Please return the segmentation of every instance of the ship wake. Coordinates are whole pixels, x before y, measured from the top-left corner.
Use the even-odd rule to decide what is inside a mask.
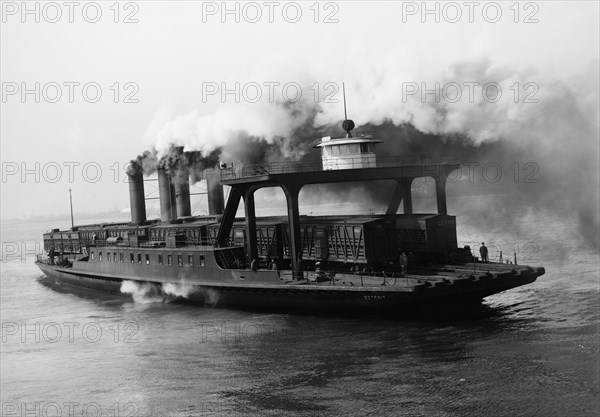
[[[185,282],[160,284],[156,283],[140,282],[124,280],[121,285],[120,292],[131,295],[134,301],[139,304],[159,303],[169,303],[178,300],[191,300],[193,295],[195,300],[203,300],[204,304],[211,306],[215,306],[219,300],[219,296],[215,291],[203,289]]]

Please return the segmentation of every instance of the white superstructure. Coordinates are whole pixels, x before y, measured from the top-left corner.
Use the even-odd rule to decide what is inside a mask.
[[[335,139],[328,137],[323,137],[320,143],[314,147],[321,148],[323,170],[345,169],[368,168],[376,167],[376,159],[375,148],[376,144],[382,142],[374,139],[370,133],[364,133],[353,136],[348,133],[347,137]]]

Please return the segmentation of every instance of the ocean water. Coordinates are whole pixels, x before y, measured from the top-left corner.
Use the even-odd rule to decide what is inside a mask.
[[[341,317],[255,313],[140,300],[124,296],[58,289],[45,285],[31,255],[44,230],[56,226],[43,223],[2,224],[3,257],[1,267],[1,400],[3,416],[315,416],[598,416],[600,391],[599,376],[599,275],[598,252],[580,239],[569,219],[527,216],[509,227],[500,219],[487,221],[488,232],[459,220],[459,241],[473,245],[485,238],[493,259],[500,247],[505,258],[515,253],[530,264],[546,266],[547,273],[532,284],[487,298],[479,314],[469,318],[438,320]]]

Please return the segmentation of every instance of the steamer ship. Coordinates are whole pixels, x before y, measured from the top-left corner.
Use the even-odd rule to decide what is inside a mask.
[[[459,164],[450,160],[421,160],[417,162],[377,157],[375,149],[379,141],[369,134],[352,134],[354,122],[345,119],[343,127],[347,134],[339,138],[324,137],[315,147],[322,149],[319,163],[274,163],[243,166],[239,164],[223,165],[205,176],[208,183],[208,216],[191,216],[189,176],[175,178],[164,169],[157,170],[161,219],[147,220],[143,173],[129,173],[131,222],[74,226],[67,230],[54,229],[44,234],[44,253],[37,256],[36,263],[46,276],[57,284],[120,293],[126,282],[132,282],[155,294],[168,298],[184,295],[186,300],[210,306],[271,311],[380,313],[393,314],[427,311],[445,312],[478,306],[485,297],[533,282],[545,272],[544,268],[517,264],[516,256],[512,262],[482,262],[473,256],[469,247],[458,248],[455,216],[447,214],[446,183],[451,172],[459,168]],[[311,216],[299,214],[299,192],[306,185],[335,183],[350,187],[356,182],[390,180],[389,201],[385,214]],[[285,194],[287,212],[286,216],[256,217],[255,191],[267,187],[279,187]],[[411,186],[417,178],[432,178],[435,182],[437,213],[414,213]],[[244,218],[235,218],[241,203],[244,209]],[[225,204],[224,186],[231,188]]]

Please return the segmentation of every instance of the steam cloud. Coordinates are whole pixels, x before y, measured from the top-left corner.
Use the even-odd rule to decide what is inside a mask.
[[[416,64],[414,73],[408,73],[398,58],[391,54],[372,66],[357,65],[354,74],[345,74],[350,113],[360,126],[356,130],[370,130],[385,143],[379,146],[380,155],[444,154],[456,157],[459,162],[496,162],[505,170],[502,181],[492,185],[495,193],[518,194],[518,198],[507,198],[501,206],[487,207],[484,216],[473,214],[469,221],[485,223],[485,216],[496,215],[508,218],[538,210],[575,218],[578,230],[587,245],[598,248],[599,125],[598,120],[598,62],[574,79],[559,80],[532,70],[517,70],[496,65],[489,60],[457,63],[441,74],[421,75]],[[341,104],[316,103],[306,99],[293,103],[223,104],[214,114],[202,115],[198,109],[179,116],[170,105],[160,109],[145,135],[155,146],[133,161],[136,168],[147,174],[160,165],[179,171],[189,170],[193,178],[198,166],[203,168],[213,166],[220,160],[250,163],[315,159],[320,156],[312,147],[316,139],[324,135],[338,136]],[[456,103],[431,94],[424,97],[420,93],[401,98],[407,82],[416,82],[419,87],[434,88],[436,82],[443,86],[453,82],[462,87],[463,98]],[[515,184],[508,172],[513,163],[534,162],[539,169],[537,185]],[[468,95],[467,82],[477,82],[480,86],[492,81],[502,87],[502,95],[495,103],[485,99],[477,87],[471,100]],[[370,185],[363,190],[369,198],[382,202],[389,192]],[[330,188],[329,196],[340,197],[349,192],[347,185]],[[326,79],[326,76],[316,76],[311,79]],[[525,90],[526,82],[535,83]],[[534,96],[527,96],[538,86]],[[525,97],[539,102],[526,102]]]
[[[145,282],[137,282],[124,280],[121,285],[120,291],[125,294],[130,294],[136,303],[143,304],[172,302],[178,298],[189,299],[192,294],[197,294],[201,295],[206,305],[211,306],[216,306],[219,300],[219,296],[216,291],[209,289],[202,289],[193,285],[180,277],[180,282],[156,284]]]

